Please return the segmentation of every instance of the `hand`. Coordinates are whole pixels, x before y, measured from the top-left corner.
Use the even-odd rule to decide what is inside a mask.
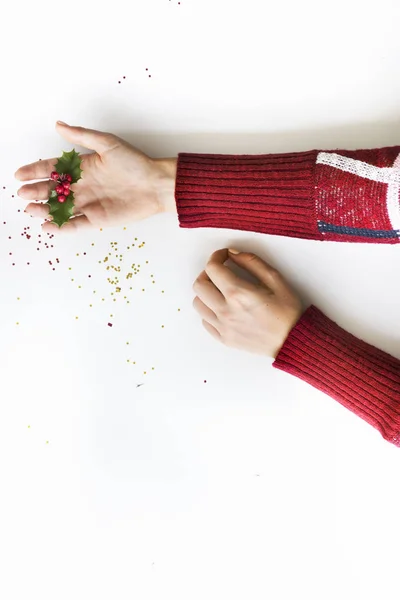
[[[108,133],[58,123],[56,127],[58,133],[71,143],[94,150],[94,153],[81,155],[83,172],[81,180],[71,186],[75,196],[75,217],[62,226],[62,230],[73,230],[91,226],[101,227],[123,224],[142,219],[161,212],[176,210],[174,195],[176,168],[176,159],[152,159],[120,138]],[[18,195],[24,199],[48,201],[50,191],[56,184],[49,179],[58,158],[39,161],[19,168],[14,175],[19,181],[46,179],[46,181],[24,185],[18,190]],[[45,204],[29,203],[26,208],[26,212],[34,217],[47,218],[49,207]],[[47,222],[43,225],[44,230],[59,231],[58,225]]]
[[[221,249],[212,254],[205,269],[196,280],[193,287],[196,294],[193,305],[202,318],[204,326],[208,332],[225,345],[276,358],[288,335],[304,311],[301,301],[279,273],[256,255],[249,253],[239,253],[234,250]],[[236,275],[224,264],[228,259],[249,272],[259,280],[258,284],[249,283]]]

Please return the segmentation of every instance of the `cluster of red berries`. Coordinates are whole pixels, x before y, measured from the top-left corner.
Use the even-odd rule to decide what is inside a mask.
[[[57,186],[56,186],[55,190],[58,196],[57,200],[61,203],[65,202],[66,198],[70,193],[70,187],[72,180],[71,175],[67,174],[60,174],[55,171],[51,172],[51,179],[57,182]]]

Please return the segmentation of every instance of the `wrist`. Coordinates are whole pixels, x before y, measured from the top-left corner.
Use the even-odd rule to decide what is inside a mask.
[[[177,158],[161,158],[153,160],[157,168],[156,187],[156,192],[158,201],[160,208],[160,212],[170,212],[176,213],[177,211],[175,196],[175,187],[177,168]]]

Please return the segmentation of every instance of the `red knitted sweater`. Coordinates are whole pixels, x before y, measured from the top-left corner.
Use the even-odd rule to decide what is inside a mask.
[[[235,155],[180,153],[178,158],[175,194],[180,225],[184,227],[215,227],[245,230],[310,239],[391,244],[400,242],[400,146],[379,149],[350,151],[312,151],[287,154]],[[346,332],[312,305],[292,330],[274,362],[275,367],[297,376],[327,394],[379,430],[384,438],[400,447],[400,361]]]

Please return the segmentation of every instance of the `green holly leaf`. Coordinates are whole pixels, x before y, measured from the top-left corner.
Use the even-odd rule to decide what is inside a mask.
[[[74,201],[74,197],[72,191],[63,203],[58,202],[57,193],[55,197],[49,199],[47,203],[50,207],[49,214],[52,218],[52,222],[60,227],[66,222],[73,216]]]
[[[50,193],[47,203],[49,206],[49,214],[52,218],[52,222],[60,227],[73,216],[74,200],[74,194],[71,189],[69,194],[63,203],[58,201],[58,196],[54,188]],[[69,152],[64,151],[62,157],[59,158],[55,166],[55,170],[60,176],[65,175],[70,175],[72,179],[71,184],[76,183],[81,177],[82,170],[81,167],[81,159],[78,153],[74,149]]]
[[[78,153],[74,149],[69,152],[64,151],[62,157],[58,158],[58,161],[55,166],[55,170],[60,174],[67,174],[71,175],[72,179],[72,183],[76,183],[81,177],[82,171],[80,167],[81,163],[81,159]]]

